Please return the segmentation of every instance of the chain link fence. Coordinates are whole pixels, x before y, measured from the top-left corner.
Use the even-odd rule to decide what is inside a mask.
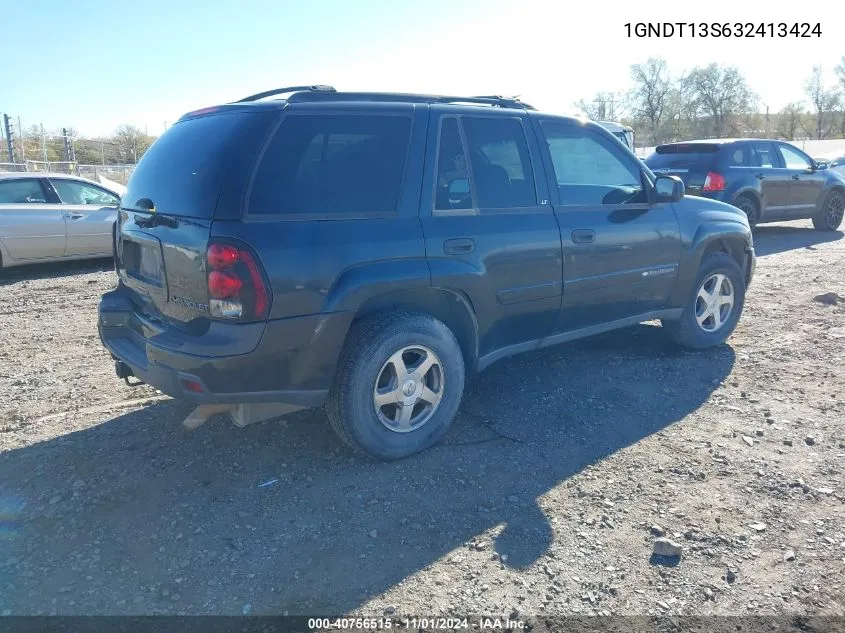
[[[0,163],[0,172],[60,173],[80,176],[97,182],[101,176],[111,181],[126,185],[135,167],[135,164],[102,165],[94,164],[80,164],[75,162],[59,161],[51,161],[47,162],[27,160],[26,163]]]

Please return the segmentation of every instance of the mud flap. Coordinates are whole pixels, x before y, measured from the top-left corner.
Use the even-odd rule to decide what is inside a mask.
[[[242,428],[255,423],[268,420],[286,415],[289,413],[303,409],[304,407],[279,403],[254,403],[250,404],[241,404],[233,406],[230,411],[230,417],[235,425]]]
[[[189,430],[194,430],[203,424],[212,416],[219,413],[228,413],[233,423],[238,427],[243,428],[252,424],[272,419],[303,409],[304,407],[279,403],[252,403],[250,404],[214,404],[197,406],[182,422],[183,427]]]
[[[209,417],[218,413],[228,412],[232,409],[232,405],[226,404],[214,404],[210,405],[201,405],[196,407],[182,422],[183,427],[189,430],[194,430],[206,422]]]

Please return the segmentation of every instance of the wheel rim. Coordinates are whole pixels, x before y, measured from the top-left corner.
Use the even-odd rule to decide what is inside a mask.
[[[737,207],[745,213],[750,223],[756,222],[756,209],[753,203],[746,199],[742,199]]]
[[[845,208],[845,200],[840,194],[833,194],[828,202],[826,213],[826,219],[829,225],[833,227],[838,226],[843,217],[843,208]]]
[[[696,296],[695,311],[696,320],[700,328],[706,332],[711,333],[720,330],[729,319],[734,307],[735,299],[734,288],[729,278],[720,272],[708,277],[701,285]]]
[[[374,408],[381,423],[389,430],[400,433],[407,433],[418,429],[429,421],[439,406],[444,393],[444,374],[442,364],[436,354],[425,346],[407,346],[394,353],[384,364],[377,377],[373,393]]]

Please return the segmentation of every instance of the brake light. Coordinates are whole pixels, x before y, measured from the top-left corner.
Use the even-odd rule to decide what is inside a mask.
[[[208,287],[210,296],[217,299],[225,299],[230,298],[238,294],[243,285],[242,281],[236,277],[228,273],[215,270],[211,272],[208,277]]]
[[[706,177],[702,190],[705,192],[712,192],[723,191],[725,188],[725,179],[721,174],[714,172],[709,172]]]
[[[210,267],[217,270],[231,266],[238,261],[238,250],[233,246],[225,244],[213,244],[208,248],[207,255],[208,262]]]
[[[260,263],[247,246],[238,244],[233,240],[209,244],[206,255],[208,272],[207,281],[209,299],[209,311],[212,317],[233,320],[251,321],[266,318],[269,308],[269,292]]]

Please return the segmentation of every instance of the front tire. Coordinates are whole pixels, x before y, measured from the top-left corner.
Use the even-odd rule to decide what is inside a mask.
[[[382,314],[367,318],[353,325],[339,363],[336,379],[327,401],[326,410],[329,421],[340,438],[354,450],[379,460],[393,460],[409,456],[430,447],[442,439],[456,415],[464,389],[465,369],[461,349],[454,335],[445,324],[427,314],[399,312]]]
[[[742,271],[732,257],[725,253],[715,252],[705,256],[682,314],[678,321],[664,321],[663,326],[672,340],[680,345],[692,349],[704,349],[724,343],[734,330],[740,318],[744,304],[745,292],[745,281]]]
[[[815,229],[825,231],[834,231],[838,229],[843,220],[843,209],[845,209],[845,193],[839,190],[835,190],[828,193],[821,207],[812,220]]]

